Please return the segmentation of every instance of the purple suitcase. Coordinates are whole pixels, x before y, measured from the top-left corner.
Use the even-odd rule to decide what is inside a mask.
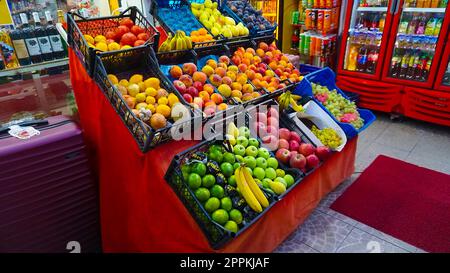
[[[98,186],[90,170],[81,131],[75,123],[63,116],[48,117],[48,125],[37,127],[41,134],[26,140],[22,140],[12,137],[8,133],[0,134],[0,252],[70,252],[72,244],[79,246],[81,252],[101,252],[98,200]]]

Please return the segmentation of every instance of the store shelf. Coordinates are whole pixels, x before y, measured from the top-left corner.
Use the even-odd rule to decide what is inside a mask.
[[[401,33],[397,33],[397,36],[402,35],[409,37],[423,37],[434,38],[438,38],[438,36],[431,35],[417,34],[411,34]]]
[[[11,69],[8,69],[0,71],[0,77],[14,76],[20,74],[27,73],[44,69],[66,65],[68,64],[68,58],[63,58],[65,59],[59,59],[41,63],[28,65],[27,66],[23,66]]]
[[[387,12],[388,7],[359,7],[358,6],[357,11],[361,11],[362,13],[362,11],[375,12]]]
[[[410,7],[408,8],[404,8],[403,11],[406,12],[412,12],[429,13],[445,13],[446,8],[414,8]]]

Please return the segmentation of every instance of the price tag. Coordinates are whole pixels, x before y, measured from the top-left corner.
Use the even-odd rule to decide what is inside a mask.
[[[36,135],[39,135],[40,133],[38,130],[30,126],[24,127],[22,127],[18,125],[14,125],[8,128],[11,129],[7,132],[12,136],[23,140],[28,139]]]

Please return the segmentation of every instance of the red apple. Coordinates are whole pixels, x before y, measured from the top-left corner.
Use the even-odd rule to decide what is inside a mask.
[[[275,128],[279,128],[279,122],[278,118],[274,117],[269,117],[271,118],[268,118],[267,122],[268,126],[274,126]]]
[[[279,142],[278,148],[280,149],[284,148],[285,149],[289,149],[290,145],[289,147],[289,142],[285,139],[281,138],[280,137]]]
[[[302,142],[301,138],[297,132],[293,131],[291,131],[290,134],[289,140],[294,140],[298,142],[300,144]]]
[[[257,121],[260,122],[265,123],[263,124],[267,125],[267,115],[264,113],[257,113]]]
[[[320,162],[319,158],[314,154],[311,154],[306,157],[307,167],[308,169],[312,169],[318,166]]]
[[[290,159],[290,151],[286,149],[282,148],[283,149],[280,149],[276,152],[275,157],[281,162],[285,164],[289,164],[288,163]]]
[[[191,86],[192,87],[188,87],[187,92],[188,93],[193,97],[193,98],[198,97],[199,92],[198,91],[195,87]]]
[[[301,154],[297,153],[293,155],[291,155],[289,162],[290,167],[294,168],[301,169],[305,167],[307,163],[307,159]]]
[[[183,94],[186,93],[186,85],[182,82],[180,80],[176,80],[172,82],[174,83],[173,84],[178,91]]]
[[[308,143],[301,143],[299,149],[299,153],[300,153],[307,157],[309,155],[314,154],[315,149],[313,145]]]
[[[252,129],[252,134],[261,137],[266,135],[266,128],[267,130],[265,123],[255,121],[253,124]]]
[[[269,108],[267,115],[269,117],[273,117],[278,119],[279,118],[279,114],[278,110],[274,107],[270,107],[272,108]]]
[[[189,87],[193,85],[193,81],[191,77],[192,76],[190,76],[186,74],[182,74],[184,75],[180,76],[179,80],[184,83],[186,87]]]
[[[199,92],[202,91],[203,91],[203,83],[198,81],[197,81],[193,83],[193,87],[195,87]]]
[[[316,150],[316,154],[319,159],[323,161],[327,159],[329,157],[330,153],[330,149],[328,147],[324,146],[318,146]]]
[[[187,103],[192,103],[193,101],[193,99],[191,95],[187,93],[186,93],[182,95],[184,96],[183,97]]]
[[[272,135],[278,138],[278,129],[276,127],[272,126],[267,126],[266,130],[267,134]]]
[[[290,151],[298,151],[298,150],[300,146],[300,144],[295,140],[290,140],[289,143],[289,147]]]
[[[278,146],[278,138],[272,135],[267,135],[263,137],[262,140],[264,147],[272,151],[277,150]]]
[[[289,130],[285,128],[280,128],[279,131],[279,135],[280,139],[289,140],[290,140],[290,132],[291,134],[290,130]]]

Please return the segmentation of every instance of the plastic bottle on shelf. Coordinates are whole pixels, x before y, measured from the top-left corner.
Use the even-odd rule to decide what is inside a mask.
[[[439,36],[439,33],[442,26],[442,20],[444,19],[440,18],[439,18],[436,23],[435,27],[433,31],[433,36]]]
[[[427,35],[432,36],[434,33],[434,29],[436,26],[436,25],[438,18],[435,18],[433,17],[429,19],[426,25],[424,34]]]
[[[422,16],[419,21],[418,26],[417,24],[416,34],[420,35],[425,33],[426,21],[426,17],[424,16]]]
[[[421,80],[424,81],[426,81],[428,78],[431,65],[433,57],[430,55],[426,57],[426,63],[423,69],[422,70]]]
[[[406,34],[408,29],[409,21],[410,18],[407,16],[402,16],[401,22],[400,22],[398,30],[398,33]]]
[[[386,15],[386,13],[383,13],[383,14],[379,21],[378,26],[379,31],[383,32],[385,23]]]
[[[355,44],[351,44],[350,47],[347,58],[347,67],[346,69],[350,71],[356,71],[358,52],[358,48]]]
[[[405,78],[407,73],[409,62],[410,57],[409,52],[406,51],[401,58],[401,62],[400,71],[398,75],[399,78]]]
[[[378,13],[375,13],[371,18],[370,22],[370,26],[369,29],[372,30],[377,30],[379,25],[379,22],[380,18]]]
[[[408,25],[407,34],[415,34],[418,23],[418,17],[416,16],[414,16],[411,21],[410,21]]]
[[[397,50],[396,52],[395,50],[394,55],[391,61],[391,68],[390,72],[392,77],[397,78],[398,78],[400,74],[401,64],[401,60],[402,60],[401,56],[398,55]]]
[[[419,59],[419,57],[418,52],[414,52],[410,58],[408,64],[408,69],[406,73],[406,79],[414,79],[415,69],[416,69],[415,65],[418,63]]]
[[[365,72],[366,71],[368,55],[368,50],[366,45],[362,45],[359,50],[357,60],[357,71],[361,72]]]

